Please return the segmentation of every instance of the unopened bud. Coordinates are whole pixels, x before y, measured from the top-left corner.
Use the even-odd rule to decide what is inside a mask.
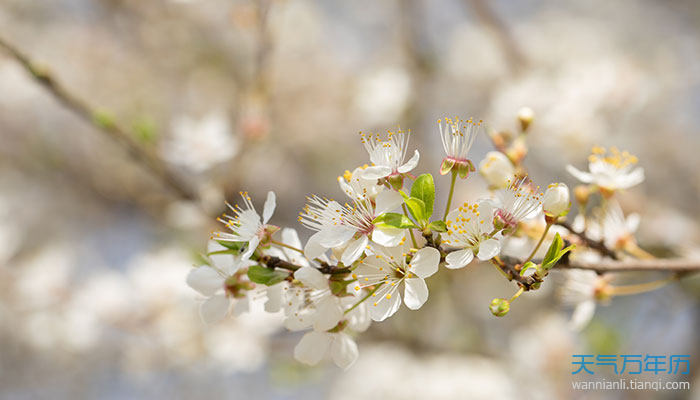
[[[503,153],[496,151],[490,151],[479,165],[479,171],[491,187],[496,188],[506,188],[515,175],[515,168],[509,159]]]
[[[508,313],[510,308],[510,304],[508,300],[501,298],[494,298],[491,302],[489,307],[491,312],[494,316],[500,317],[504,316]]]
[[[557,183],[549,185],[542,199],[542,204],[545,214],[552,217],[559,217],[567,214],[571,205],[570,200],[570,196],[568,188],[564,183]]]
[[[534,119],[534,112],[531,108],[527,107],[523,107],[517,112],[517,117],[520,123],[522,132],[526,132],[528,128]]]
[[[587,204],[591,193],[589,186],[585,185],[579,185],[575,187],[574,191],[574,195],[576,200],[579,204],[583,205]]]

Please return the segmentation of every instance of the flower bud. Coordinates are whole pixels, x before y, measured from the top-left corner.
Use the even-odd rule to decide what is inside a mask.
[[[493,315],[499,317],[505,316],[509,312],[510,304],[508,300],[501,298],[494,298],[490,304],[490,310]]]
[[[395,174],[397,175],[392,175],[386,178],[391,187],[395,190],[400,190],[403,188],[404,178],[403,174]]]
[[[587,204],[589,198],[591,193],[589,186],[585,185],[579,185],[575,187],[574,191],[574,195],[576,200],[579,204],[583,205]]]
[[[522,107],[518,112],[517,117],[520,123],[522,132],[525,132],[534,119],[534,112],[531,108],[527,107]]]
[[[562,216],[567,214],[570,208],[570,197],[568,187],[562,183],[550,184],[545,193],[542,200],[542,204],[545,214],[554,217]]]
[[[479,171],[492,188],[505,188],[514,177],[515,171],[513,164],[511,162],[503,153],[495,151],[490,151],[479,165]]]

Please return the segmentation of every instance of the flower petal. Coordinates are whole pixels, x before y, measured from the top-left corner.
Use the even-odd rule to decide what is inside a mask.
[[[578,169],[571,165],[567,165],[566,167],[566,171],[579,180],[584,183],[591,183],[593,180],[593,176],[589,173],[578,170]]]
[[[418,150],[415,150],[414,154],[411,159],[408,160],[405,164],[401,166],[397,169],[399,173],[405,173],[410,171],[414,169],[418,164],[420,156]]]
[[[380,179],[385,177],[391,174],[392,172],[391,168],[384,166],[370,166],[362,171],[362,177],[366,179]]]
[[[359,258],[364,252],[369,240],[366,235],[361,235],[358,239],[351,241],[343,253],[341,259],[341,261],[344,265],[349,266]]]
[[[252,237],[254,238],[251,238],[245,251],[241,254],[241,258],[244,259],[249,259],[255,251],[257,247],[260,242],[260,238],[256,236]]]
[[[234,258],[232,254],[209,254],[209,257],[215,266],[222,271],[228,272],[230,270],[234,267]],[[226,247],[214,240],[210,240],[207,244],[207,252],[210,253],[228,250]]]
[[[294,272],[294,278],[300,281],[308,287],[319,290],[328,289],[328,282],[324,275],[317,269],[313,267],[307,266],[299,269]]]
[[[212,324],[220,321],[226,316],[229,310],[231,302],[229,298],[222,294],[223,295],[216,295],[211,297],[202,303],[200,307],[200,315],[203,321],[208,324]]]
[[[578,304],[574,310],[569,325],[571,329],[578,331],[582,330],[590,321],[594,314],[596,305],[594,300],[588,300]]]
[[[452,269],[456,269],[461,268],[469,264],[473,259],[473,253],[471,249],[465,249],[456,251],[449,253],[446,257],[446,268]]]
[[[354,340],[348,334],[340,332],[332,335],[333,338],[330,350],[332,359],[337,366],[346,370],[352,366],[357,359],[359,355],[358,347]]]
[[[375,216],[379,216],[379,215],[393,210],[400,206],[403,202],[403,198],[398,192],[391,190],[386,190],[379,193],[376,198]]]
[[[314,316],[314,321],[313,325],[315,330],[320,331],[325,331],[334,328],[343,317],[344,315],[337,297],[330,294],[319,300],[316,306],[316,312]]]
[[[332,342],[332,337],[330,333],[312,331],[305,334],[300,341],[295,347],[294,354],[295,359],[307,365],[315,365],[322,359],[327,352]]]
[[[320,257],[327,249],[320,244],[321,232],[317,232],[309,238],[305,247],[304,248],[304,255],[310,260]]]
[[[375,227],[371,235],[374,242],[383,246],[388,247],[394,247],[398,245],[405,236],[405,229],[387,227],[389,228],[382,227],[382,228]]]
[[[406,278],[404,281],[404,302],[409,309],[416,310],[420,308],[428,299],[428,288],[423,278]]]
[[[347,243],[353,236],[356,232],[356,230],[343,226],[335,226],[319,231],[320,235],[320,244],[327,248],[332,248],[341,246]]]
[[[440,259],[440,254],[437,249],[430,247],[425,247],[417,252],[411,261],[409,266],[409,270],[421,278],[425,278],[430,276],[437,272]]]
[[[205,296],[212,296],[214,293],[223,288],[224,278],[214,269],[208,266],[201,266],[190,271],[186,279],[188,285],[195,290]]]
[[[274,191],[269,191],[267,195],[266,202],[264,203],[263,214],[262,219],[263,217],[263,224],[267,223],[273,214],[276,207],[276,197]]]
[[[401,297],[397,291],[394,289],[388,293],[392,296],[388,299],[385,297],[379,299],[374,303],[368,306],[370,314],[371,319],[375,321],[382,321],[391,316],[399,309],[401,302]]]
[[[493,239],[489,239],[480,243],[479,247],[479,251],[477,256],[481,261],[485,261],[490,259],[494,257],[499,254],[501,248],[500,244],[497,240]]]

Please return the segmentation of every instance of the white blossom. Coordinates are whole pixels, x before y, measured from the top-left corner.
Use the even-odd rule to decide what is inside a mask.
[[[555,217],[560,216],[569,210],[571,204],[570,201],[570,196],[568,187],[563,183],[557,183],[549,185],[542,198],[543,211],[548,215]]]
[[[376,243],[388,246],[397,246],[404,238],[406,232],[402,229],[387,227],[378,227],[373,224],[373,220],[382,214],[393,210],[403,203],[403,199],[397,192],[389,190],[381,190],[373,200],[366,194],[359,194],[347,185],[347,190],[354,196],[351,204],[340,205],[338,202],[316,196],[310,197],[299,217],[299,221],[308,228],[317,231],[308,241],[304,249],[305,255],[310,259],[317,258],[328,249],[339,248],[344,248],[340,261],[345,265],[349,265],[356,261],[365,251],[370,239]]]
[[[589,323],[595,313],[596,301],[605,298],[605,288],[608,282],[609,277],[601,277],[596,272],[587,270],[564,270],[564,282],[558,290],[558,294],[564,304],[570,306],[575,307],[569,325],[573,330],[581,330]]]
[[[442,120],[438,120],[438,124],[442,141],[443,147],[448,159],[457,162],[463,162],[468,161],[468,154],[479,131],[482,121],[475,122],[471,119],[463,121],[458,118],[455,119],[445,118],[445,123],[443,124]]]
[[[567,165],[566,170],[572,175],[584,183],[591,183],[608,192],[612,192],[616,190],[630,188],[644,181],[645,177],[643,168],[640,167],[634,168],[638,161],[637,157],[632,155],[626,151],[620,152],[617,148],[612,147],[609,152],[605,149],[601,147],[594,147],[592,153],[589,157],[589,172],[583,172],[571,165]]]
[[[251,260],[241,256],[235,257],[231,254],[210,254],[211,265],[203,265],[192,270],[187,277],[187,284],[206,298],[200,306],[200,316],[205,323],[216,323],[227,315],[237,293],[233,292],[226,282],[236,274],[240,268],[244,268],[254,264]],[[234,309],[234,316],[248,310],[248,302],[254,294],[247,290],[244,297],[239,298]],[[208,244],[208,253],[214,253],[228,249],[215,241],[211,240]]]
[[[205,171],[234,157],[239,150],[239,141],[232,133],[226,115],[220,112],[212,112],[199,120],[186,116],[178,118],[173,122],[172,135],[162,146],[162,152],[167,161],[185,167],[197,173]]]
[[[402,283],[404,287],[404,302],[408,308],[415,310],[420,308],[428,298],[428,289],[424,279],[437,272],[440,259],[440,254],[438,250],[428,247],[418,250],[413,256],[409,264],[405,263],[409,248],[405,246],[387,247],[376,245],[371,248],[374,255],[367,256],[353,272],[352,278],[357,279],[355,287],[356,291],[373,286],[375,287],[370,299],[369,311],[372,320],[381,321],[393,315],[398,309],[401,303],[401,295],[397,292]]]
[[[401,130],[396,132],[388,131],[387,136],[384,140],[379,134],[370,134],[360,133],[362,141],[369,155],[373,165],[363,170],[363,176],[368,179],[378,179],[390,177],[410,172],[417,166],[420,156],[418,150],[414,150],[414,155],[404,163],[409,139],[409,133]]]
[[[475,256],[484,261],[492,258],[499,254],[501,246],[498,240],[492,238],[494,227],[493,221],[494,211],[493,206],[488,202],[470,204],[465,202],[463,205],[451,211],[446,218],[447,231],[444,235],[443,241],[448,247],[459,249],[448,254],[446,258],[447,268],[454,269],[461,268],[469,264]]]
[[[225,215],[218,220],[225,224],[232,233],[218,232],[214,234],[214,238],[221,241],[248,242],[248,245],[242,256],[244,258],[249,258],[256,249],[261,240],[265,237],[266,233],[267,223],[270,219],[276,207],[276,197],[274,192],[269,191],[264,205],[262,219],[255,209],[250,197],[247,192],[241,192],[245,207],[227,205],[232,211],[234,215]]]
[[[500,190],[496,192],[497,197],[495,215],[500,223],[509,228],[514,228],[522,220],[534,217],[541,211],[542,197],[542,193],[532,191],[526,181],[527,177],[522,179],[511,182],[507,188]]]
[[[515,177],[515,169],[511,161],[503,153],[496,151],[490,151],[479,165],[479,171],[480,173],[491,187],[496,188],[506,188]]]
[[[305,266],[294,272],[294,278],[300,281],[305,287],[293,287],[289,289],[289,294],[287,298],[288,315],[284,326],[291,330],[302,330],[312,326],[317,331],[324,331],[334,328],[343,317],[343,309],[340,297],[335,296],[331,291],[328,280],[317,268],[310,266]]]

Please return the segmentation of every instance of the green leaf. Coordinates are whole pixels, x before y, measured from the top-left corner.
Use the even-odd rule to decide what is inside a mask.
[[[253,282],[270,286],[283,281],[290,275],[289,271],[278,270],[264,267],[260,265],[254,265],[249,268],[247,274],[248,278]]]
[[[542,269],[546,271],[550,269],[567,253],[575,248],[575,244],[562,249],[563,245],[563,241],[558,233],[557,233],[544,258],[542,264]]]
[[[414,182],[411,189],[411,197],[421,200],[424,203],[425,207],[426,220],[432,216],[435,197],[435,188],[433,176],[430,174],[422,174]]]
[[[402,214],[394,213],[385,213],[373,220],[373,224],[378,227],[390,227],[403,229],[412,228],[418,228],[409,218]]]
[[[221,241],[217,240],[217,243],[231,250],[241,251],[240,250],[249,242],[241,242]]]
[[[529,261],[523,265],[521,270],[520,273],[521,277],[522,275],[523,277],[527,270],[532,269],[537,269],[537,265],[534,263],[530,261]]]
[[[447,231],[447,228],[445,222],[441,220],[437,220],[439,221],[433,221],[429,226],[429,228],[433,231],[439,232],[443,232]]]
[[[419,224],[423,225],[427,222],[429,217],[426,212],[426,207],[423,201],[416,198],[412,197],[404,201],[408,208],[410,213]]]
[[[548,250],[543,260],[542,265],[550,263],[556,256],[563,247],[563,242],[559,233],[557,233]]]

